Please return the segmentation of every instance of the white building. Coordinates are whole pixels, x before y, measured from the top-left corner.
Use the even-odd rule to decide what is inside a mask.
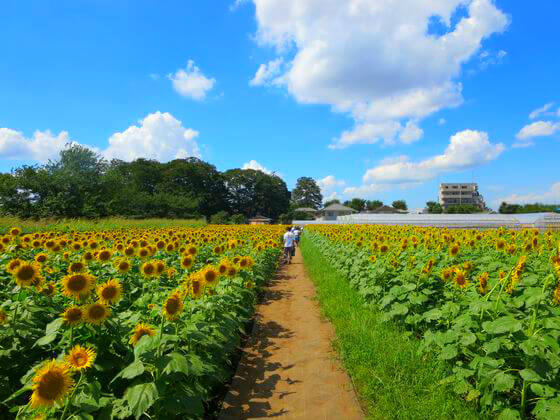
[[[482,196],[479,192],[477,183],[441,183],[439,189],[439,202],[444,209],[446,209],[452,205],[473,205],[478,207],[483,211],[486,207],[484,200]]]

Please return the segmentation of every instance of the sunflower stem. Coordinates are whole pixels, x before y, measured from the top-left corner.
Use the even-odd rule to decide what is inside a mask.
[[[72,401],[77,389],[78,389],[81,384],[83,377],[83,371],[80,372],[80,377],[76,386],[72,391],[71,395],[70,396],[66,401],[64,409],[62,414],[60,418],[60,420],[64,420],[68,408]]]

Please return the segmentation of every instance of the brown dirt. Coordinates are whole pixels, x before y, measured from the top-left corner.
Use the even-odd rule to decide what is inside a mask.
[[[333,352],[331,344],[334,333],[331,325],[321,318],[318,306],[314,299],[315,288],[304,272],[302,257],[298,248],[296,256],[290,265],[284,267],[266,289],[262,303],[258,305],[254,329],[243,350],[243,354],[230,389],[225,398],[219,420],[280,417],[288,419],[320,419],[347,420],[362,419],[363,415],[348,376],[342,369]]]

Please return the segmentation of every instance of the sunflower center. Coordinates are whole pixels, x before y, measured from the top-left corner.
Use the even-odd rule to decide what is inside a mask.
[[[78,367],[84,366],[87,363],[88,359],[87,355],[86,355],[82,353],[78,353],[73,356],[72,364]]]
[[[73,291],[81,291],[85,288],[87,284],[87,280],[85,276],[81,275],[73,275],[69,280],[68,285],[68,289],[69,289]]]
[[[114,286],[106,286],[102,291],[102,293],[101,293],[104,299],[108,299],[106,300],[113,299],[117,294],[117,288]]]
[[[102,251],[99,255],[99,259],[103,261],[104,261],[108,260],[111,256],[110,252],[106,251]]]
[[[194,281],[192,282],[193,292],[194,294],[198,294],[200,287],[200,283],[198,281]]]
[[[215,280],[216,276],[214,272],[212,271],[210,271],[206,273],[205,276],[206,281],[211,282]]]
[[[144,272],[147,274],[152,274],[154,271],[154,267],[151,265],[146,265],[144,268]]]
[[[80,309],[71,309],[73,310],[68,310],[66,314],[66,318],[70,321],[77,321],[81,319],[82,315],[82,313]]]
[[[37,391],[40,396],[44,399],[51,401],[56,400],[63,392],[65,383],[63,373],[56,371],[49,371],[42,377],[38,385]]]
[[[33,267],[28,265],[20,268],[17,274],[18,278],[24,281],[28,281],[32,279],[35,275],[35,271]]]
[[[97,320],[103,318],[105,314],[105,309],[103,306],[99,305],[94,305],[89,309],[88,314],[91,319]]]
[[[126,262],[121,262],[119,265],[119,269],[122,270],[127,270],[129,266],[128,265]]]
[[[166,303],[166,309],[169,314],[174,314],[178,312],[179,310],[180,305],[178,300],[174,298],[170,299],[168,299]]]

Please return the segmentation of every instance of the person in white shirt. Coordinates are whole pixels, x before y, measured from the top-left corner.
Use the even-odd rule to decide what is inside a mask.
[[[287,262],[287,263],[291,263],[292,249],[293,245],[294,247],[294,235],[291,231],[290,227],[287,227],[286,230],[285,234],[283,235],[284,247],[284,255]]]

